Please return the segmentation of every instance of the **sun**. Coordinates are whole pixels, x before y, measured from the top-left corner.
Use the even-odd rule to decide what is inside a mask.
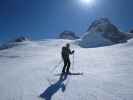
[[[91,3],[93,1],[91,0],[80,0],[84,3]]]
[[[95,0],[80,0],[80,3],[84,4],[82,5],[93,6],[95,4]]]

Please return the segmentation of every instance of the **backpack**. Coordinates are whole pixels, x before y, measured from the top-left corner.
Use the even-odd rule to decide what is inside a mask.
[[[62,57],[65,58],[69,56],[68,51],[66,47],[62,47]]]

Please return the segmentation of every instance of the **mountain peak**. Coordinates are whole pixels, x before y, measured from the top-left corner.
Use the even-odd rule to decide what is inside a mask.
[[[99,32],[112,33],[119,33],[120,32],[118,28],[114,25],[113,25],[109,19],[107,18],[100,18],[98,19],[97,19],[93,22],[92,23],[88,29],[88,32]]]
[[[119,29],[113,24],[111,22],[108,18],[101,18],[97,19],[92,23],[88,29],[88,30],[81,39],[81,40],[79,44],[81,45],[79,46],[86,47],[98,47],[111,45],[119,43],[127,42],[127,34],[124,33],[119,31]]]

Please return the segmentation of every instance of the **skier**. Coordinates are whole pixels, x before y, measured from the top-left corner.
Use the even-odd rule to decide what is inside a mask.
[[[64,66],[62,72],[62,74],[67,73],[65,74],[71,73],[69,71],[71,64],[70,60],[69,55],[74,53],[76,51],[73,50],[72,52],[70,49],[70,44],[68,43],[67,42],[66,46],[62,47],[62,58],[64,62]]]

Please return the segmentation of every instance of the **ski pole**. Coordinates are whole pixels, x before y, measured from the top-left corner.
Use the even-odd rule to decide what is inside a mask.
[[[57,67],[60,66],[61,62],[62,64],[62,60],[60,60],[58,64],[54,66],[54,67],[51,71],[52,73],[55,69],[56,70]]]
[[[73,60],[71,69],[74,70],[74,58],[75,58],[73,53]]]

